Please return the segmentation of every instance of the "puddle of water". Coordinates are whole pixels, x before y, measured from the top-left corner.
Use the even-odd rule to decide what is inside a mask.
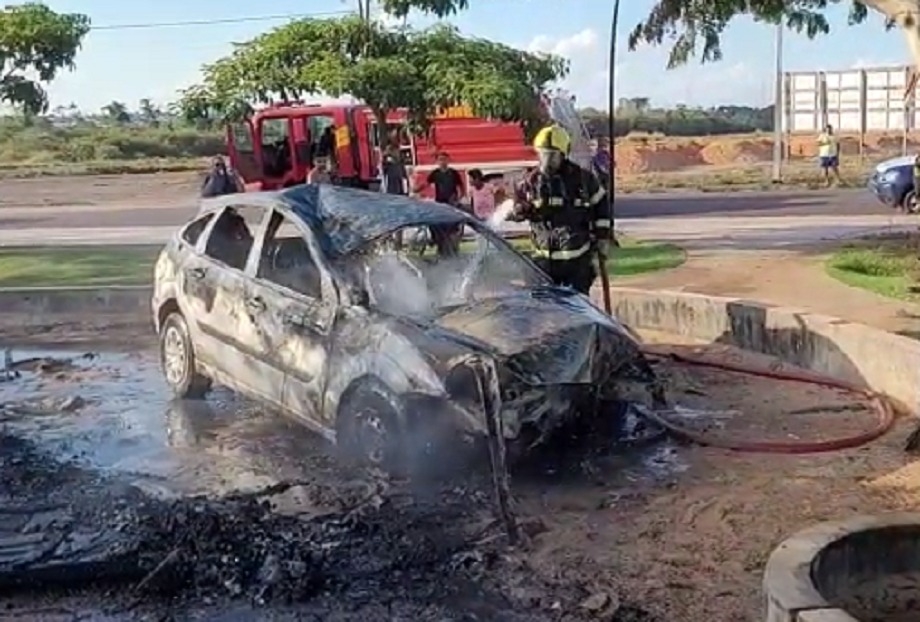
[[[59,359],[73,363],[60,369],[37,370],[35,365],[23,365],[20,378],[0,383],[0,424],[34,440],[46,450],[67,459],[75,459],[96,468],[135,475],[149,492],[161,495],[192,494],[216,495],[259,488],[285,480],[317,479],[319,470],[334,478],[326,443],[302,426],[218,388],[204,401],[171,400],[156,359],[151,353],[104,353],[89,359],[71,351],[49,350],[23,350],[12,352],[13,362],[28,359]],[[673,445],[659,442],[648,445],[649,436],[655,433],[634,410],[626,410],[625,443],[603,448],[590,459],[597,468],[636,481],[662,478],[687,469]],[[732,413],[701,411],[677,407],[667,415],[675,419],[716,421],[729,417]],[[567,467],[560,463],[557,470],[547,465],[559,484]]]
[[[23,370],[20,377],[0,384],[0,403],[4,404],[2,425],[39,443],[42,448],[66,459],[74,459],[99,469],[135,474],[162,494],[223,494],[232,490],[256,489],[286,479],[301,479],[311,462],[302,457],[323,455],[324,443],[301,427],[218,388],[205,402],[172,400],[154,357],[148,354],[102,354],[90,360],[68,351],[13,351],[13,362],[31,358],[71,360],[72,366],[56,371]]]

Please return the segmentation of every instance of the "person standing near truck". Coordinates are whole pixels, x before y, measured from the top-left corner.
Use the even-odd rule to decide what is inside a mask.
[[[418,187],[413,190],[417,193],[433,186],[435,193],[435,201],[455,207],[459,207],[461,198],[464,193],[464,186],[461,174],[455,169],[450,166],[448,154],[440,151],[437,155],[438,167],[430,172],[425,181]],[[439,257],[448,257],[458,255],[463,226],[443,225],[430,227],[433,241],[437,247]]]
[[[383,154],[383,167],[382,165],[384,191],[387,194],[406,195],[409,193],[410,186],[407,168],[404,161],[398,146],[390,143]]]
[[[496,208],[496,189],[493,184],[485,180],[484,176],[481,170],[477,169],[468,170],[469,188],[468,192],[471,204],[472,212],[479,220],[487,221],[494,215]]]
[[[201,187],[200,193],[202,198],[208,198],[243,192],[246,190],[243,182],[239,175],[233,170],[228,167],[222,156],[217,156],[212,159],[211,167],[206,175]]]

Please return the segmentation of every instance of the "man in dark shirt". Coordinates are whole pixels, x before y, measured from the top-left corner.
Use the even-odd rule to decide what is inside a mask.
[[[433,185],[435,192],[435,201],[456,207],[460,207],[460,200],[464,192],[463,178],[457,170],[449,166],[449,156],[444,152],[439,152],[437,156],[438,166],[435,170],[431,171],[422,187],[415,189],[417,193]],[[455,256],[459,251],[459,247],[462,236],[462,225],[458,226],[431,226],[432,238],[437,247],[439,257]]]
[[[409,183],[407,170],[401,154],[398,147],[390,144],[383,155],[383,166],[384,188],[385,193],[392,194],[404,195],[408,193]]]

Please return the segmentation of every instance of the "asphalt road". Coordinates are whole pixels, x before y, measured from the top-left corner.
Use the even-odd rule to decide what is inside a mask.
[[[880,205],[865,190],[831,190],[833,191],[703,193],[636,195],[621,195],[616,199],[616,217],[629,219],[662,218],[746,218],[796,216],[836,216],[891,215],[893,211]],[[65,206],[13,208],[0,208],[0,229],[49,229],[140,228],[174,226],[182,223],[192,216],[197,208],[191,199],[187,204],[156,207],[133,207],[129,205]]]
[[[864,190],[710,193],[681,193],[619,196],[616,202],[617,230],[633,237],[675,242],[687,248],[756,250],[811,243],[818,240],[841,239],[875,232],[917,228],[917,217],[900,215],[882,206]],[[176,226],[188,220],[196,211],[195,200],[186,203],[161,206],[115,204],[0,208],[0,246],[38,245],[161,244],[175,233]],[[520,229],[520,224],[506,223],[505,230]]]

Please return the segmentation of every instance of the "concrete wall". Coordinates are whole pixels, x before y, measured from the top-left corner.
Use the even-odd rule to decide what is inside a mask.
[[[613,288],[612,297],[615,315],[633,328],[662,331],[705,341],[737,346],[752,351],[773,355],[788,363],[865,386],[894,398],[914,412],[920,404],[920,385],[917,381],[920,370],[920,342],[870,327],[790,307],[775,307],[741,299],[712,297],[688,293],[620,288]]]

